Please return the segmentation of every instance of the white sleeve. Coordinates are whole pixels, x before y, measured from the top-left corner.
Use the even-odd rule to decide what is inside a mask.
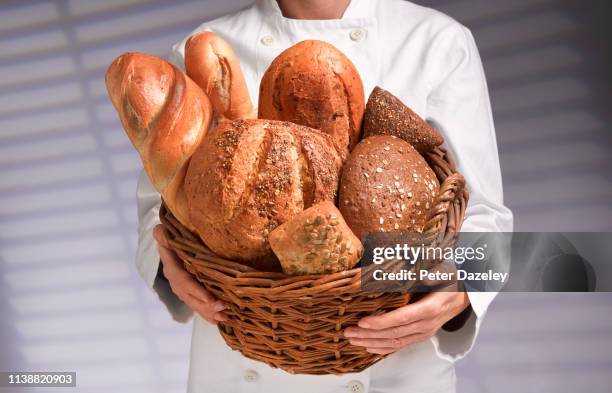
[[[435,70],[438,81],[428,98],[427,105],[428,120],[444,134],[447,146],[453,153],[460,171],[466,179],[470,196],[462,231],[469,232],[511,232],[513,227],[513,219],[511,211],[503,204],[503,191],[496,139],[487,85],[483,69],[476,45],[469,30],[459,25],[454,30],[452,36],[446,36],[442,43],[438,44],[438,66]],[[465,356],[471,349],[489,305],[496,296],[496,292],[469,292],[469,297],[473,311],[463,327],[453,333],[441,329],[433,339],[438,355],[445,359],[453,361]]]
[[[139,272],[148,287],[155,291],[174,319],[180,322],[185,322],[190,319],[192,312],[172,291],[168,282],[164,279],[158,276],[158,271],[160,267],[160,257],[157,243],[153,237],[153,228],[160,223],[159,215],[159,211],[161,204],[161,199],[160,195],[154,188],[150,182],[144,170],[140,174],[138,181],[137,192],[138,219],[138,246],[136,260],[136,265]]]
[[[144,170],[142,170],[138,179],[137,194],[138,220],[138,246],[136,260],[136,264],[139,272],[148,287],[152,289],[157,274],[160,262],[160,258],[156,242],[153,237],[153,228],[160,223],[159,216],[159,211],[161,203],[161,199],[160,195],[154,188],[150,182]]]
[[[185,39],[173,45],[172,50],[168,58],[168,61],[176,66],[184,72],[185,72],[184,57],[184,50],[187,39],[186,37]]]

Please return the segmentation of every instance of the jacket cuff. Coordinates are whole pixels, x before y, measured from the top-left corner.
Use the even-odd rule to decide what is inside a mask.
[[[465,323],[462,327],[455,331],[448,331],[441,329],[432,339],[437,355],[442,359],[453,362],[458,360],[467,355],[474,345],[477,335],[490,303],[491,303],[497,294],[494,292],[469,292],[468,295],[470,299],[471,309],[470,314]]]
[[[160,223],[159,216],[159,206],[152,208],[140,221],[147,224],[145,226],[140,228],[138,247],[136,259],[136,265],[138,271],[148,287],[152,289],[160,264],[160,257],[156,242],[153,237],[153,228]]]
[[[159,216],[159,211],[160,205],[152,207],[143,217],[140,217],[140,225],[138,229],[138,249],[136,253],[136,267],[147,287],[152,288],[160,264],[159,251],[157,248],[157,243],[153,237],[153,228],[160,223]]]
[[[154,283],[153,288],[162,302],[164,304],[174,320],[183,323],[188,322],[193,314],[193,311],[173,293],[168,280],[163,274],[163,270],[160,265],[157,276]]]
[[[136,263],[138,271],[148,287],[155,291],[158,297],[163,303],[174,320],[181,322],[186,322],[190,319],[192,312],[172,291],[169,283],[162,273],[160,258],[157,242],[153,239],[153,228],[160,223],[159,216],[159,205],[150,209],[142,220],[142,222],[147,224],[141,227],[139,238],[139,247],[138,247]]]

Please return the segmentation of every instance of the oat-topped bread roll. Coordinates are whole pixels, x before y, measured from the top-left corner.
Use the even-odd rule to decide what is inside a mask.
[[[392,135],[400,138],[408,142],[413,146],[422,154],[442,144],[444,140],[441,134],[407,106],[402,103],[399,99],[387,91],[379,87],[375,87],[368,99],[364,119],[364,137],[375,135]]]
[[[189,220],[183,185],[189,160],[210,126],[212,114],[212,106],[206,94],[188,77],[176,67],[158,58],[140,53],[126,53],[115,59],[106,72],[105,83],[113,105],[130,140],[140,155],[145,170],[152,184],[162,196],[168,208],[178,220],[188,228],[193,229]]]
[[[285,273],[290,275],[313,274],[328,274],[350,269],[359,261],[362,251],[362,246],[360,241],[348,227],[341,214],[332,202],[326,201],[312,206],[297,215],[271,232],[269,238],[272,249],[278,258]]]
[[[427,212],[432,206],[439,191],[439,183],[435,174],[420,154],[408,142],[393,136],[380,135],[369,137],[361,141],[353,151],[344,165],[341,179],[339,197],[339,208],[348,225],[361,240],[367,232],[421,232],[425,223]]]
[[[193,156],[186,177],[186,189],[191,219],[199,235],[209,248],[219,255],[229,259],[244,261],[261,270],[274,270],[278,266],[269,247],[268,234],[279,225],[294,217],[303,210],[321,201],[334,201],[336,197],[341,160],[328,136],[316,130],[286,122],[253,119],[249,120],[224,121],[212,130]]]
[[[339,151],[344,154],[355,146],[360,136],[365,103],[363,85],[357,70],[350,60],[337,48],[323,41],[305,40],[283,51],[272,63],[264,75],[260,85],[258,116],[260,118],[289,121],[318,129],[330,135]]]
[[[205,31],[191,36],[186,43],[185,50],[185,65],[187,73],[204,91],[210,98],[217,114],[222,118],[231,120],[256,117],[241,67],[230,45],[224,40],[212,32]]]

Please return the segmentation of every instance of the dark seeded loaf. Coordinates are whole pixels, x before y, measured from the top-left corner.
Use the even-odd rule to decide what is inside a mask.
[[[364,137],[376,135],[391,135],[402,139],[408,142],[422,154],[442,144],[444,140],[441,134],[407,106],[403,104],[400,100],[389,92],[379,87],[375,87],[368,99],[364,119]]]
[[[396,137],[379,135],[366,138],[359,143],[350,155],[343,168],[340,185],[339,200],[339,208],[348,225],[361,240],[367,232],[421,232],[425,223],[428,210],[432,207],[435,198],[439,191],[439,183],[436,176],[421,155],[407,142]]]

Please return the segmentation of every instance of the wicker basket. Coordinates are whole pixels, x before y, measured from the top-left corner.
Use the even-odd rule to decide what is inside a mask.
[[[366,352],[362,347],[352,346],[343,336],[343,330],[366,316],[380,314],[404,305],[410,300],[410,293],[361,293],[361,272],[359,268],[327,275],[288,276],[281,273],[261,272],[239,263],[218,257],[162,207],[160,217],[170,244],[190,272],[215,296],[228,304],[227,321],[217,325],[228,346],[248,357],[295,374],[339,374],[362,371],[384,357]],[[425,230],[429,232],[459,232],[468,200],[463,177],[457,173],[452,159],[446,149],[438,148],[425,157],[441,182],[440,193],[430,214]]]

